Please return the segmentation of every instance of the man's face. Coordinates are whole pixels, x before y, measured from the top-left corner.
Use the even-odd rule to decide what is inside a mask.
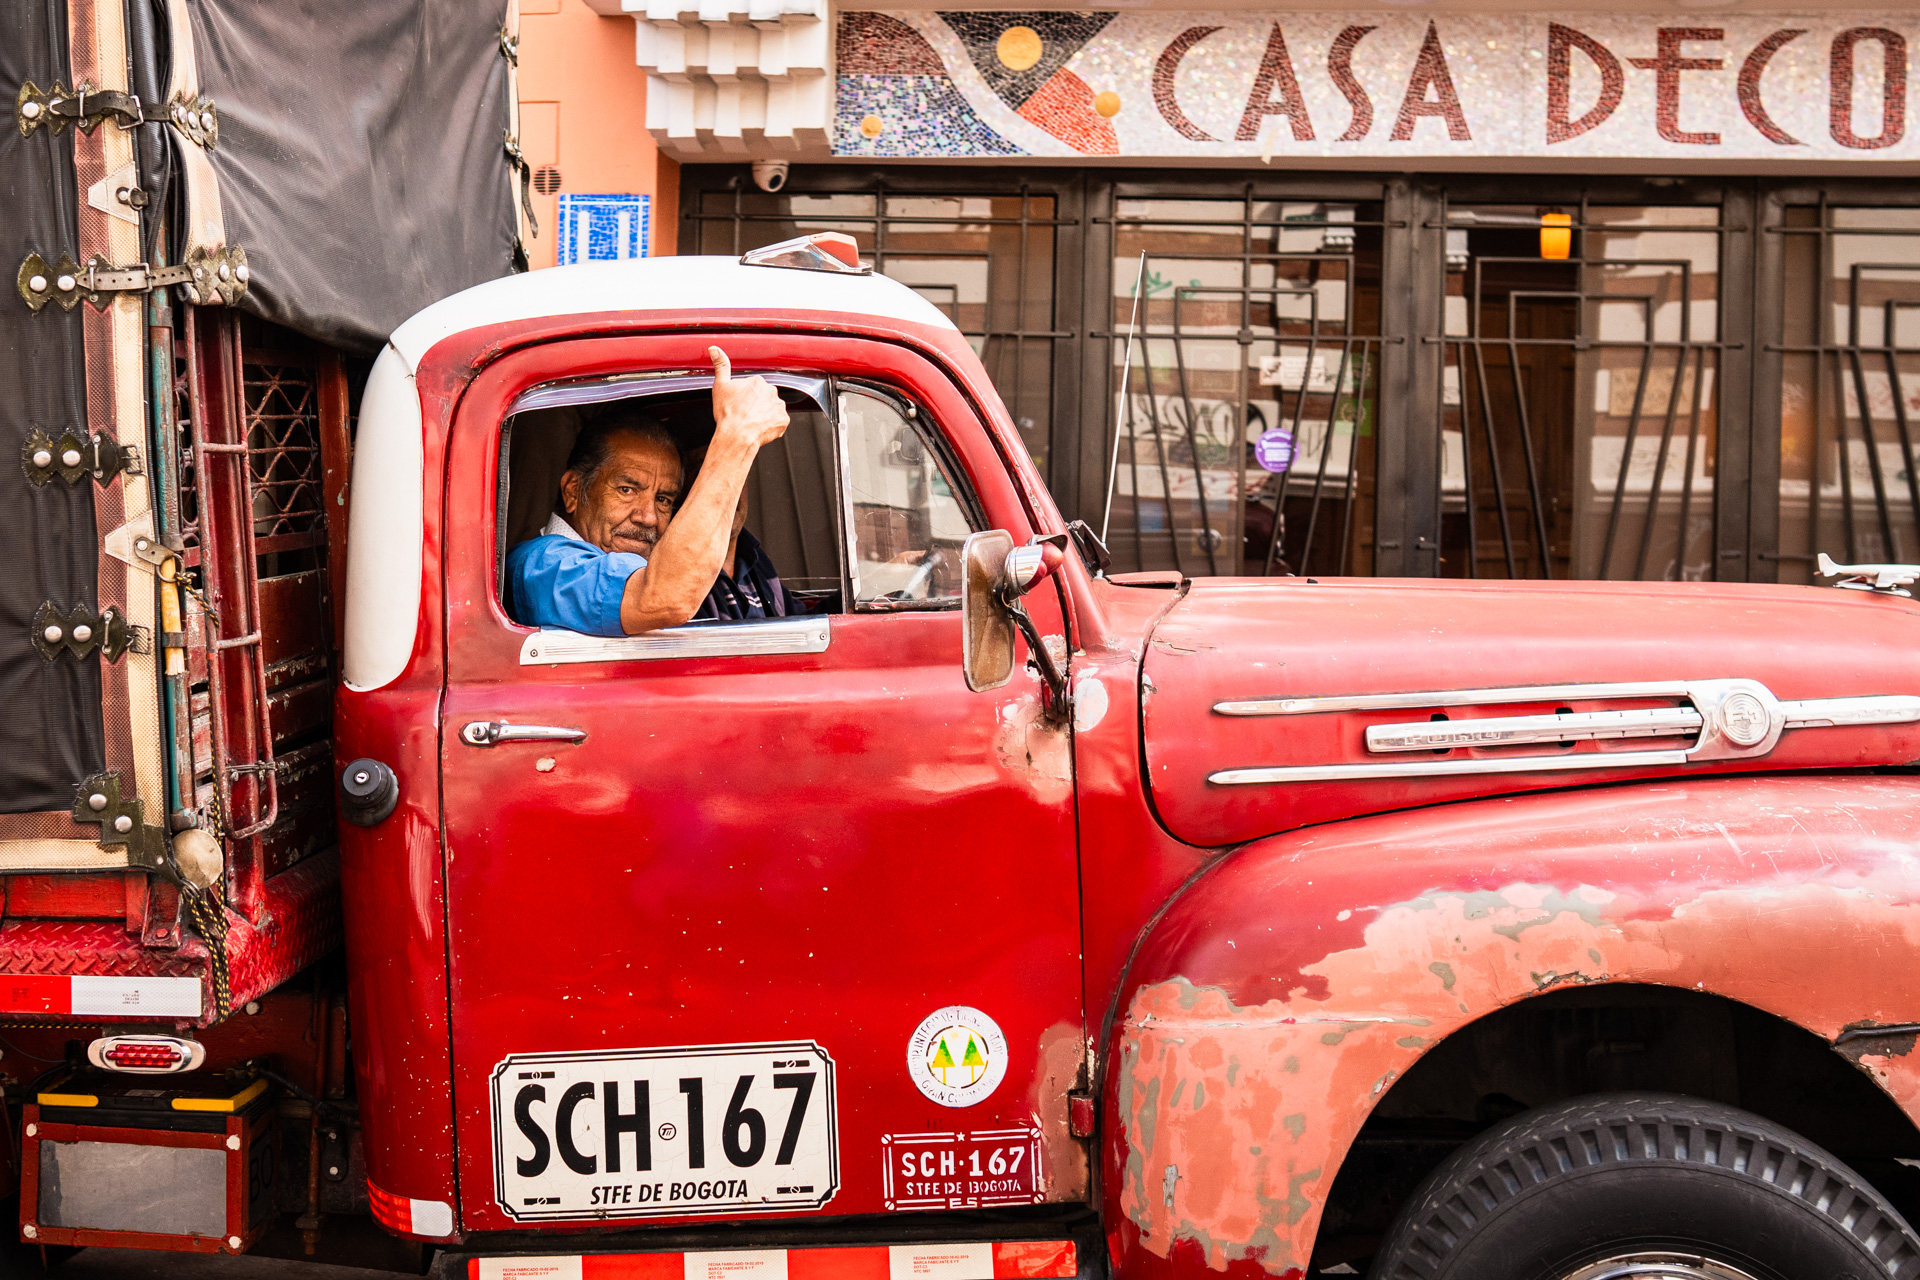
[[[650,558],[681,497],[681,467],[675,450],[631,433],[613,435],[609,455],[590,485],[583,485],[581,474],[570,470],[562,478],[562,498],[570,522],[585,540],[607,551],[633,552]]]

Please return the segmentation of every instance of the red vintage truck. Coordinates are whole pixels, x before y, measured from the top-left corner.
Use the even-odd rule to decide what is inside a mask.
[[[1097,539],[1061,520],[966,341],[931,303],[862,267],[845,240],[818,236],[731,259],[673,258],[520,275],[461,292],[401,325],[372,369],[357,409],[334,754],[339,761],[346,1010],[296,993],[275,1029],[204,1003],[149,1040],[228,1071],[211,1100],[260,1094],[259,1122],[221,1112],[230,1163],[263,1151],[273,1095],[308,1104],[314,1158],[364,1174],[374,1217],[476,1277],[680,1275],[1338,1275],[1717,1280],[1912,1274],[1920,1248],[1901,1208],[1914,1204],[1920,791],[1913,601],[1889,590],[1106,575]],[[501,603],[504,550],[544,521],[574,432],[608,406],[640,410],[691,442],[711,429],[709,344],[781,389],[793,423],[752,472],[749,517],[796,602],[789,616],[606,638],[519,626]],[[112,1233],[59,1214],[115,1211],[61,1150],[159,1141],[133,1122],[110,1018],[85,1070],[21,1096],[24,1237],[92,1244]],[[249,916],[229,891],[234,1000],[270,984],[239,977]],[[239,1232],[172,1237],[175,1247],[247,1248]],[[324,1068],[351,1044],[352,1085]]]
[[[0,228],[22,266],[0,358],[18,393],[0,411],[22,448],[0,516],[0,678],[15,714],[0,725],[0,1054],[21,1268],[76,1247],[341,1255],[367,1214],[410,1251],[384,1260],[487,1280],[582,1276],[792,1280],[1373,1275],[1384,1280],[1862,1280],[1920,1269],[1920,981],[1920,620],[1897,565],[1852,576],[1858,591],[1672,584],[1202,579],[1108,572],[1098,539],[1057,511],[971,347],[940,311],[828,234],[745,254],[574,267],[483,282],[384,329],[362,300],[436,294],[507,270],[513,193],[491,178],[491,248],[339,267],[356,285],[327,293],[299,236],[247,217],[249,145],[246,84],[196,81],[181,59],[246,29],[175,5],[169,76],[135,10],[69,0],[70,29],[0,44],[0,72],[33,84],[0,151],[65,193]],[[502,603],[505,552],[544,525],[575,434],[605,412],[642,413],[693,453],[710,433],[710,344],[781,390],[793,424],[754,466],[747,518],[787,584],[788,613],[610,639],[520,626]],[[141,202],[152,130],[188,195]],[[505,55],[455,25],[499,64],[474,100],[505,109]],[[355,335],[392,328],[373,364],[355,363]],[[210,75],[272,66],[208,55]]]

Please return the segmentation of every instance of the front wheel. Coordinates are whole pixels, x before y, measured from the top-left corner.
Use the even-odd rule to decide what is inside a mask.
[[[1403,1209],[1374,1264],[1371,1280],[1911,1280],[1920,1274],[1920,1238],[1872,1186],[1830,1154],[1776,1124],[1733,1107],[1679,1095],[1612,1094],[1589,1096],[1525,1113],[1479,1136],[1436,1169]]]

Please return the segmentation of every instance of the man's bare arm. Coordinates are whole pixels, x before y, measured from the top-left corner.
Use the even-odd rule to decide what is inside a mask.
[[[758,376],[733,380],[727,355],[718,347],[708,348],[716,372],[713,395],[716,428],[702,470],[656,545],[647,566],[628,578],[621,606],[621,626],[628,635],[686,623],[707,597],[722,567],[738,499],[759,449],[783,435],[790,418],[774,387]]]

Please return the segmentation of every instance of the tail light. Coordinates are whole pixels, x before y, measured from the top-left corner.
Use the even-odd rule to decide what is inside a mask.
[[[96,1039],[88,1046],[88,1059],[94,1066],[107,1070],[132,1074],[172,1074],[197,1069],[204,1061],[204,1046],[194,1041],[163,1035],[117,1035]]]

